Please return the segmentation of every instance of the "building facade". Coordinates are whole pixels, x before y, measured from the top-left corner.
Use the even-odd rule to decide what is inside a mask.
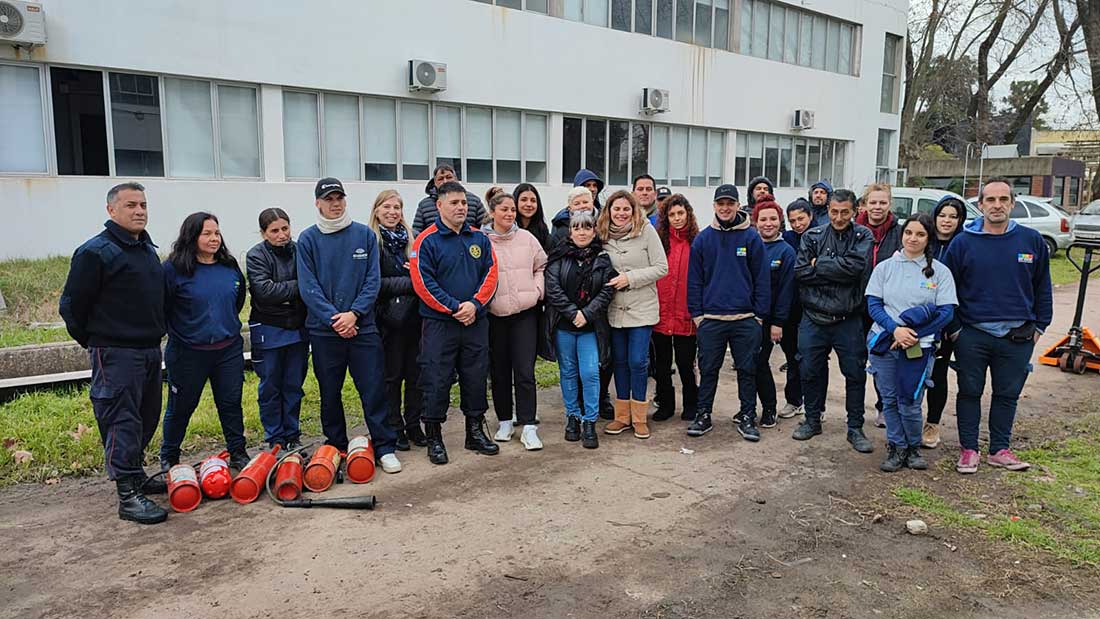
[[[364,221],[376,194],[386,187],[400,190],[410,220],[436,163],[452,162],[469,188],[480,194],[490,186],[532,182],[539,188],[548,217],[559,209],[579,167],[592,168],[615,189],[644,171],[690,198],[707,220],[714,186],[765,174],[775,181],[780,201],[793,200],[818,178],[857,188],[896,169],[906,1],[824,0],[791,4],[769,0],[326,0],[270,3],[257,0],[142,3],[130,0],[43,0],[49,42],[30,51],[0,43],[0,203],[9,232],[0,259],[66,254],[104,221],[104,193],[114,183],[135,179],[148,187],[151,232],[165,252],[185,214],[203,209],[217,213],[230,248],[239,255],[259,239],[255,217],[263,207],[282,206],[300,230],[314,221],[312,183],[321,175],[344,179],[354,217]],[[409,91],[411,59],[445,63],[446,90]],[[668,111],[642,111],[645,88],[668,90]],[[795,110],[813,111],[813,128],[791,129]]]
[[[931,186],[949,190],[970,197],[978,196],[980,178],[1003,177],[1010,180],[1017,195],[1030,195],[1050,198],[1053,205],[1072,211],[1081,206],[1082,190],[1087,186],[1087,171],[1085,162],[1058,156],[1024,156],[1020,157],[988,158],[981,161],[972,160],[968,162],[956,159],[912,161],[908,170],[911,179],[925,186]]]

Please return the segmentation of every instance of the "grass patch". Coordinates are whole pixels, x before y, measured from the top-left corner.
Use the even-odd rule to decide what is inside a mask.
[[[1065,250],[1050,258],[1050,266],[1052,283],[1056,285],[1075,284],[1080,282],[1081,274],[1070,262],[1065,256]],[[1079,264],[1083,261],[1081,249],[1074,250],[1075,257]],[[1096,272],[1090,278],[1090,280],[1100,279],[1100,272]],[[1093,265],[1096,261],[1096,257],[1094,257]]]
[[[0,262],[0,289],[6,301],[7,311],[0,314],[0,347],[16,346],[70,340],[65,328],[44,328],[32,327],[32,323],[56,323],[62,321],[57,312],[59,298],[68,272],[69,257],[59,256],[37,260],[13,260]]]

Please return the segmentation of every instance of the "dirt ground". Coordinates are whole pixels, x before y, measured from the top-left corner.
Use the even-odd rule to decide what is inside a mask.
[[[405,470],[397,476],[380,474],[368,486],[338,485],[329,495],[377,494],[377,511],[281,510],[265,498],[247,507],[226,501],[206,502],[191,514],[172,514],[166,525],[143,527],[116,519],[113,486],[101,479],[12,487],[0,491],[0,617],[440,617],[528,616],[535,617],[1100,617],[1100,582],[1095,571],[1081,570],[961,532],[932,527],[929,536],[908,536],[903,523],[910,512],[889,499],[890,489],[907,480],[934,484],[943,471],[878,473],[885,431],[874,428],[870,396],[867,431],[878,447],[874,455],[858,455],[844,442],[840,384],[832,385],[825,434],[803,444],[788,438],[797,420],[783,420],[756,445],[741,441],[730,422],[736,400],[735,375],[725,371],[720,386],[716,430],[699,440],[685,436],[679,419],[653,425],[652,440],[603,436],[596,452],[563,441],[560,397],[556,389],[539,394],[544,451],[527,453],[515,439],[493,458],[462,450],[461,421],[454,411],[445,431],[452,464],[430,466],[422,449],[402,454]],[[1071,376],[1043,366],[1028,381],[1017,422],[1024,424],[1100,394],[1100,378]],[[1056,290],[1056,323],[1036,350],[1036,355],[1069,325],[1076,291],[1071,287]],[[957,457],[954,417],[945,415],[945,446],[929,453],[933,460]],[[1100,316],[1100,287],[1093,288],[1088,316]]]

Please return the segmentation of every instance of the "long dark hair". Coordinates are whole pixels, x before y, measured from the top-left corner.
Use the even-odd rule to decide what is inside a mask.
[[[686,210],[688,219],[686,226],[686,240],[690,244],[699,232],[698,223],[690,203],[684,195],[677,193],[664,200],[658,207],[657,230],[666,254],[670,251],[670,225],[667,212],[674,206],[681,206]]]
[[[211,220],[220,225],[218,218],[210,212],[196,212],[186,217],[180,227],[179,235],[172,245],[168,260],[178,273],[188,276],[193,275],[197,264],[197,241],[200,236],[206,221]],[[214,257],[216,263],[228,266],[239,272],[240,271],[237,261],[229,251],[223,237],[222,242]]]
[[[550,234],[548,227],[546,223],[541,197],[535,186],[529,183],[522,183],[516,186],[512,194],[517,207],[517,223],[519,227],[524,229],[531,233],[545,249]],[[523,216],[519,214],[518,207],[520,197],[523,193],[528,191],[532,192],[536,199],[537,208],[535,213],[525,226],[523,222]]]
[[[903,240],[905,230],[910,224],[916,223],[922,226],[926,232],[928,241],[924,250],[924,254],[926,261],[926,265],[922,272],[927,278],[931,278],[934,274],[933,263],[933,242],[935,231],[935,225],[931,217],[926,213],[920,213],[908,219],[903,226],[901,232]]]

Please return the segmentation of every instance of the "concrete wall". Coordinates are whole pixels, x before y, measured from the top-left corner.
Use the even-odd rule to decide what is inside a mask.
[[[200,208],[217,212],[230,247],[239,254],[259,239],[254,216],[265,206],[278,205],[288,209],[298,230],[313,221],[312,184],[285,181],[282,146],[282,87],[286,86],[551,112],[548,183],[539,189],[551,214],[563,203],[568,187],[561,184],[561,113],[641,120],[637,103],[643,86],[670,89],[672,110],[652,121],[713,128],[789,134],[790,116],[796,107],[816,110],[816,128],[803,135],[852,141],[846,166],[849,185],[861,186],[873,179],[878,128],[898,130],[899,116],[878,112],[884,34],[905,34],[906,1],[822,0],[807,8],[861,24],[860,76],[846,76],[527,12],[504,9],[466,0],[316,0],[309,2],[218,1],[46,0],[49,45],[29,53],[2,46],[0,60],[138,71],[260,84],[263,178],[256,181],[145,179],[151,210],[150,231],[165,251],[183,216]],[[105,217],[103,193],[120,178],[36,176],[0,176],[0,210],[10,234],[0,249],[0,259],[65,253],[98,229]],[[406,61],[414,57],[448,62],[449,89],[436,95],[410,95],[405,88]],[[409,217],[423,193],[423,181],[404,183],[347,183],[354,216],[363,218],[378,190],[395,186],[405,199]],[[684,188],[684,192],[706,213],[713,188]],[[733,134],[726,148],[726,178],[733,179]],[[778,191],[781,202],[804,194],[805,188]]]

